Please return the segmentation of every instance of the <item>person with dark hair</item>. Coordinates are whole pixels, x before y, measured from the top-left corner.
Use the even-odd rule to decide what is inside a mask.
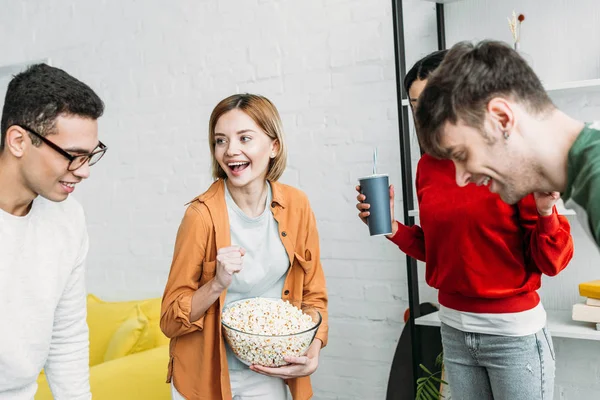
[[[403,84],[407,94],[408,93],[411,110],[415,109],[417,104],[418,98],[429,77],[433,72],[442,62],[448,50],[440,50],[429,54],[417,61],[405,76]]]
[[[306,195],[296,188],[278,182],[285,169],[287,161],[287,147],[281,119],[275,105],[263,96],[251,94],[234,94],[220,101],[211,113],[208,132],[214,182],[207,191],[190,202],[178,231],[171,268],[162,301],[160,326],[164,334],[171,339],[171,354],[167,379],[172,385],[172,399],[177,400],[242,400],[246,399],[283,400],[288,399],[288,387],[294,400],[309,400],[313,395],[310,377],[318,367],[321,348],[326,345],[328,334],[327,294],[325,278],[320,258],[320,248],[316,220]],[[299,357],[284,357],[286,365],[274,368],[258,365],[247,366],[235,357],[235,353],[222,336],[221,317],[224,306],[239,300],[254,297],[282,299],[299,308],[308,306],[319,311],[322,321],[306,354]]]
[[[419,160],[416,175],[416,185],[421,226],[405,226],[394,219],[394,187],[390,187],[393,232],[387,237],[407,254],[426,263],[426,282],[438,290],[444,363],[451,394],[458,399],[552,399],[555,367],[553,344],[546,328],[546,313],[536,290],[540,288],[542,275],[554,276],[567,266],[573,255],[573,243],[567,218],[556,213],[557,193],[538,193],[527,196],[513,206],[504,203],[496,194],[487,191],[483,178],[464,188],[455,185],[455,168],[451,161],[437,159],[425,153]],[[423,109],[421,92],[429,80],[440,73],[437,68],[447,54],[441,50],[419,60],[406,76],[404,83],[412,109]],[[368,201],[357,186],[359,216],[364,223],[369,214]]]
[[[60,69],[43,64],[37,64],[14,76],[8,86],[1,118],[0,165],[0,313],[3,327],[0,332],[0,399],[32,399],[37,389],[36,379],[43,368],[55,399],[90,399],[89,374],[89,341],[86,320],[85,261],[88,248],[88,237],[82,208],[70,195],[77,185],[89,176],[91,166],[104,155],[106,148],[98,139],[97,119],[103,114],[104,104],[91,88]]]
[[[521,56],[508,45],[495,41],[483,41],[476,44],[462,42],[453,46],[436,74],[430,79],[423,92],[416,113],[419,140],[424,150],[436,157],[453,160],[456,168],[456,183],[461,186],[480,181],[509,204],[514,204],[530,193],[560,191],[567,207],[575,209],[584,229],[600,248],[600,123],[584,123],[573,118],[556,108],[533,70]]]

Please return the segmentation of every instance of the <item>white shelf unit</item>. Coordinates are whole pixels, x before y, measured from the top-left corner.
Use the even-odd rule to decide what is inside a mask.
[[[585,322],[573,321],[569,311],[564,311],[546,310],[547,314],[547,325],[552,337],[600,341],[600,331],[596,330],[595,324]],[[438,312],[435,312],[416,319],[415,322],[418,325],[439,327],[441,324]]]
[[[549,330],[553,337],[588,340],[600,340],[600,331],[596,329],[596,324],[590,322],[574,321],[570,311],[559,311],[547,310]]]
[[[457,2],[458,2],[463,0],[421,0],[423,1],[437,3],[441,4],[445,4]]]
[[[555,94],[567,93],[572,92],[585,92],[597,90],[600,90],[600,79],[591,79],[589,80],[584,80],[568,82],[561,83],[555,84],[544,84],[546,90],[550,95]]]
[[[543,84],[546,90],[550,96],[557,94],[580,93],[595,91],[600,91],[600,79],[592,79],[588,80],[585,80],[566,82],[554,84]],[[404,98],[401,102],[402,106],[409,106],[409,100]],[[430,0],[423,0],[428,1]]]

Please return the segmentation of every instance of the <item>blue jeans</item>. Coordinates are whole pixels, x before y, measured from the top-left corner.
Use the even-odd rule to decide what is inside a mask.
[[[444,354],[444,363],[447,380],[453,400],[551,400],[553,396],[555,369],[555,356],[551,336],[545,328],[533,335],[518,337],[501,336],[463,332],[442,323],[441,332]]]

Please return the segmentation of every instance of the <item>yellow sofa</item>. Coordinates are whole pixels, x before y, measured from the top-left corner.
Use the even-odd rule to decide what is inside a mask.
[[[162,333],[159,326],[160,312],[160,298],[136,301],[118,302],[105,302],[93,295],[87,295],[87,320],[90,331],[90,383],[93,400],[134,400],[138,399],[149,400],[171,400],[170,387],[165,381],[168,361],[168,339]],[[43,371],[38,378],[38,390],[34,400],[49,400],[53,398]]]

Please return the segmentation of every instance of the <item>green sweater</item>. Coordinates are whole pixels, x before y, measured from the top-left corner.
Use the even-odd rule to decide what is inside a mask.
[[[567,187],[562,196],[567,207],[575,210],[584,229],[595,241],[600,249],[600,121],[585,125],[570,150],[568,157],[568,178]]]

